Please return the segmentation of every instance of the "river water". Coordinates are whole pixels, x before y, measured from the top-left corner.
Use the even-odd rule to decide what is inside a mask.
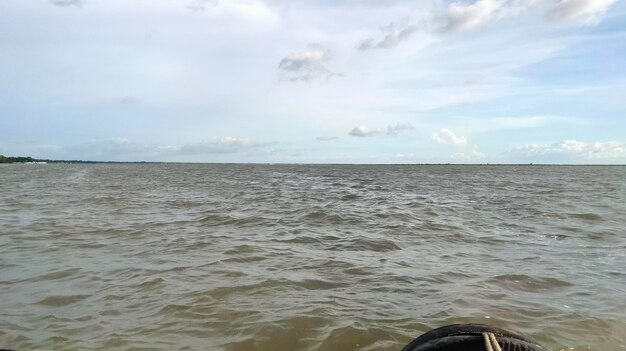
[[[626,350],[626,167],[522,166],[452,166],[244,165],[175,164],[21,165],[0,165],[0,348],[72,350],[327,350],[398,350],[416,336],[432,328],[453,323],[478,322],[511,328],[531,335],[553,350]]]

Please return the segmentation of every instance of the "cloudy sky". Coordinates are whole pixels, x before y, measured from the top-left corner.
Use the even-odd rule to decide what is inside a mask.
[[[130,161],[352,163],[626,163],[626,0],[100,0],[0,0],[0,154],[44,158]]]

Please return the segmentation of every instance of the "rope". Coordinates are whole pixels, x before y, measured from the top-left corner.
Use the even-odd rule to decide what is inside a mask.
[[[485,344],[487,351],[502,351],[493,333],[483,333]]]

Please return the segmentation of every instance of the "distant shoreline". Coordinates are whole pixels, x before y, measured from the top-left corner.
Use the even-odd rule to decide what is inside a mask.
[[[224,165],[261,165],[310,166],[322,166],[326,165],[331,166],[530,166],[590,166],[594,167],[603,166],[612,166],[621,167],[626,166],[626,164],[577,164],[523,163],[292,163],[270,162],[174,162],[152,161],[104,161],[82,160],[61,160],[37,159],[30,157],[7,157],[0,155],[0,164],[145,164],[149,165],[168,164],[194,164],[199,165],[203,164]]]

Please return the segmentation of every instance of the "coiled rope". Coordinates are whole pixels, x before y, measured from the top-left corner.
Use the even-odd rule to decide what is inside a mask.
[[[484,333],[483,334],[484,340],[487,351],[502,351],[499,344],[498,343],[494,334],[490,332],[486,332]]]

